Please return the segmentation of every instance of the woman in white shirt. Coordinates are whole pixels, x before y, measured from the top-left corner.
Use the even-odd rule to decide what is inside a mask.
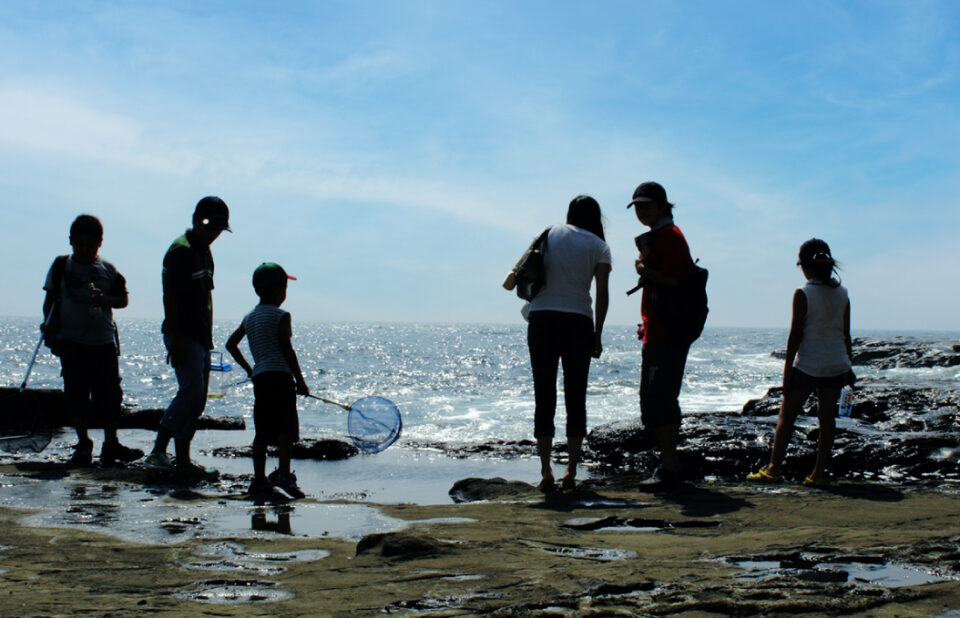
[[[554,226],[549,230],[544,253],[546,284],[532,300],[529,309],[528,339],[534,383],[536,405],[534,434],[537,440],[542,479],[537,487],[547,491],[555,487],[550,458],[554,433],[554,419],[557,399],[556,380],[559,362],[563,365],[568,453],[567,471],[560,481],[563,490],[575,489],[576,469],[586,431],[586,390],[591,356],[598,359],[602,351],[601,335],[609,301],[608,280],[611,269],[611,253],[605,241],[600,206],[591,196],[577,196],[569,205],[566,224]],[[591,300],[590,289],[596,281],[596,301]]]

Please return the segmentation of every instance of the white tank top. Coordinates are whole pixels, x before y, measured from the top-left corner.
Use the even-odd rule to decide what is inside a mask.
[[[832,287],[828,284],[813,280],[809,280],[801,290],[807,299],[807,311],[803,337],[793,366],[814,377],[832,377],[844,374],[851,369],[851,363],[846,351],[844,324],[844,312],[848,302],[848,291],[842,286]]]
[[[258,304],[243,320],[243,326],[248,338],[248,342],[254,361],[253,376],[268,372],[283,372],[292,373],[279,344],[280,320],[289,313],[274,305]]]

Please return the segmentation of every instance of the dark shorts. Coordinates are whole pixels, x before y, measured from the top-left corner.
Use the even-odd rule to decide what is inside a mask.
[[[277,445],[279,435],[290,436],[295,443],[299,438],[299,426],[296,402],[296,389],[292,375],[285,372],[266,372],[252,377],[255,398],[254,411],[255,436],[253,443],[257,445]]]
[[[818,377],[812,376],[794,367],[791,375],[789,387],[791,391],[798,391],[804,394],[809,394],[816,391],[819,388],[834,388],[839,389],[843,387],[846,382],[846,373],[835,376],[825,377]]]
[[[640,396],[641,418],[644,427],[652,429],[663,425],[681,425],[681,411],[678,399],[682,384],[686,360],[689,346],[672,342],[646,342],[642,348],[642,358]]]
[[[59,349],[64,387],[64,392],[70,416],[85,422],[95,419],[102,421],[116,421],[120,415],[123,396],[119,372],[117,352],[114,344],[96,345],[88,345],[63,340],[59,341]]]

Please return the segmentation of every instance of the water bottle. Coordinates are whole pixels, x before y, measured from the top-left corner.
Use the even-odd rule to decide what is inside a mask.
[[[850,385],[846,385],[842,388],[838,404],[839,408],[839,415],[842,417],[849,417],[851,413],[853,401],[853,390]]]

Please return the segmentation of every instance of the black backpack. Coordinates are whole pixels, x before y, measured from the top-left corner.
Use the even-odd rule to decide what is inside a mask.
[[[59,356],[58,349],[58,335],[60,327],[60,293],[62,282],[65,272],[68,255],[60,255],[54,261],[51,270],[54,289],[49,291],[55,298],[50,315],[43,330],[43,343],[54,355]]]
[[[654,291],[653,300],[655,309],[662,320],[669,335],[673,338],[690,345],[699,338],[703,331],[709,310],[706,290],[709,272],[695,262],[676,288],[658,286]]]

